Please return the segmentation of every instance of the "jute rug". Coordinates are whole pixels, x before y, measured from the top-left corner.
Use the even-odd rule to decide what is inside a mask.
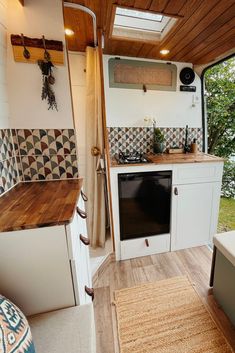
[[[142,285],[135,287],[119,290],[115,292],[115,301],[117,316],[120,353],[229,353],[233,352],[227,343],[225,338],[217,327],[215,323],[196,292],[187,277],[175,277],[170,279]]]

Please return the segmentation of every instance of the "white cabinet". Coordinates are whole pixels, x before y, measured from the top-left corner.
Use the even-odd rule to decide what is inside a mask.
[[[0,293],[7,297],[19,306],[26,315],[32,315],[38,313],[50,311],[75,305],[70,265],[68,258],[67,244],[64,227],[60,226],[46,228],[0,233]]]
[[[54,226],[27,230],[0,233],[0,293],[15,302],[23,311],[27,315],[32,315],[67,307],[89,303],[92,299],[92,291],[87,294],[85,288],[91,289],[91,274],[89,266],[89,252],[86,239],[87,238],[86,221],[76,211],[73,220],[69,225]],[[84,211],[84,206],[80,196],[78,207]]]
[[[223,167],[223,161],[210,162],[170,164],[148,164],[140,166],[124,166],[111,168],[110,172],[111,180],[112,202],[114,225],[113,229],[115,242],[116,259],[120,260],[163,252],[203,245],[211,243],[213,235],[217,233],[217,228]],[[149,241],[149,247],[145,243],[145,237],[126,241],[120,241],[119,195],[118,192],[118,174],[123,173],[131,173],[159,171],[172,171],[172,189],[171,212],[171,225],[170,234],[163,234],[151,237],[146,237]]]
[[[191,247],[209,244],[212,240],[214,233],[215,235],[218,216],[220,189],[220,182],[215,182],[213,183],[206,183],[174,185],[172,188],[172,197],[171,246],[172,251]]]

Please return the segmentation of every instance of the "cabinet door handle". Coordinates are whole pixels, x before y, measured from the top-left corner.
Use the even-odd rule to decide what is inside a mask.
[[[145,243],[147,247],[149,247],[149,243],[148,239],[145,239]]]
[[[87,202],[88,200],[88,199],[84,192],[81,190],[81,196],[84,202]]]
[[[90,296],[92,298],[92,302],[94,299],[94,289],[92,288],[88,288],[90,287],[85,286],[85,290],[86,294]]]
[[[90,243],[89,239],[85,237],[81,234],[80,235],[80,239],[83,244],[87,246],[91,244]]]
[[[81,218],[86,219],[87,217],[87,213],[79,208],[78,206],[76,210],[77,210],[77,212]]]
[[[178,188],[176,186],[174,189],[174,193],[177,197],[178,195]]]

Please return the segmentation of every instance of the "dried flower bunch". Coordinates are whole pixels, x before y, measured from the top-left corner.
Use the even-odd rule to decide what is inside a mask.
[[[38,64],[41,70],[42,74],[43,83],[41,96],[42,100],[47,100],[48,106],[48,110],[53,109],[51,110],[55,109],[58,110],[57,108],[57,104],[54,91],[53,90],[51,86],[54,85],[55,81],[55,77],[53,75],[53,70],[54,64],[49,60],[49,56],[48,58],[45,58],[45,60],[38,60]]]

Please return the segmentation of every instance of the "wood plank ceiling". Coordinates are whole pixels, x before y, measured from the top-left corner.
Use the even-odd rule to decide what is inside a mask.
[[[105,39],[104,54],[117,55],[122,55],[155,59],[160,59],[185,62],[191,62],[194,64],[206,64],[232,50],[235,52],[235,0],[125,0],[69,0],[71,2],[83,5],[89,8],[96,14],[97,20],[97,27],[103,31]],[[118,40],[111,37],[111,31],[113,19],[112,13],[114,4],[166,14],[180,16],[180,20],[177,23],[161,42],[156,44],[131,40]],[[75,38],[68,38],[68,46],[70,50],[84,51],[86,46],[91,44],[92,40],[92,23],[85,14],[77,10],[65,9],[65,25],[75,31]],[[167,49],[171,52],[166,56],[161,56],[160,49]]]

